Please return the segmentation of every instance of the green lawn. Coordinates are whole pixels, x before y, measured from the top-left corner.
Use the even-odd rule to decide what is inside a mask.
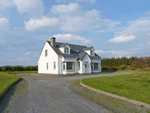
[[[82,82],[83,83],[94,88],[114,94],[129,98],[146,103],[150,104],[150,72],[145,72],[141,73],[137,73],[126,75],[119,75],[113,76],[101,77],[91,78],[83,79]]]
[[[7,90],[8,86],[9,86],[20,78],[20,77],[15,76],[11,74],[9,74],[6,72],[0,72],[0,96],[5,90],[6,88]]]

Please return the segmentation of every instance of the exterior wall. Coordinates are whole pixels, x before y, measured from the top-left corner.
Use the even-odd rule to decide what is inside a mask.
[[[88,55],[86,54],[82,60],[82,66],[81,64],[82,68],[81,72],[82,71],[81,73],[85,73],[85,62],[89,63],[88,64],[88,73],[91,73],[91,64],[90,66],[91,62],[91,61]]]
[[[38,73],[42,73],[53,74],[59,74],[60,73],[59,68],[60,68],[59,65],[59,57],[58,56],[50,45],[46,42],[43,49],[38,62],[38,68],[39,66],[38,71]],[[45,50],[48,50],[48,55],[46,58],[45,55]],[[56,68],[54,71],[54,61],[56,64]],[[48,70],[46,69],[46,65],[48,62]]]
[[[91,51],[89,50],[84,51],[89,54],[88,55],[92,54],[91,53]]]
[[[64,47],[62,47],[60,48],[59,49],[63,54],[64,52]]]

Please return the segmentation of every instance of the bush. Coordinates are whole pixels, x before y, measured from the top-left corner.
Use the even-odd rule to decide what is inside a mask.
[[[135,70],[135,68],[133,67],[131,67],[131,70]]]
[[[4,70],[7,71],[11,71],[12,69],[12,67],[10,66],[4,66]]]
[[[122,65],[120,67],[119,65],[119,70],[123,70],[127,67]]]
[[[107,68],[105,67],[103,67],[102,70],[107,70]]]
[[[117,69],[116,68],[112,68],[113,71],[117,71]]]
[[[38,67],[36,66],[28,66],[24,67],[24,70],[27,71],[34,71],[38,70]]]
[[[15,70],[20,71],[24,71],[24,67],[20,66],[13,66],[12,69],[13,67],[13,71],[17,71]]]
[[[0,67],[0,71],[2,71],[2,67]]]

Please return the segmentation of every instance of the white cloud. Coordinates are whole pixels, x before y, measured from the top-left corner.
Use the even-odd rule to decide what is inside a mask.
[[[132,55],[132,53],[127,51],[121,50],[105,50],[107,51],[103,50],[96,50],[95,52],[100,55],[100,56],[109,58],[113,57],[117,57],[130,56]]]
[[[147,43],[150,44],[150,42]]]
[[[42,29],[43,31],[43,29],[56,28],[60,25],[59,19],[57,18],[50,18],[43,16],[43,17],[39,19],[34,19],[32,18],[28,21],[23,23],[25,23],[25,29],[29,31],[40,30]]]
[[[121,24],[121,22],[117,21],[113,21],[109,19],[105,18],[107,19],[102,20],[104,21],[104,25],[107,27],[111,27],[111,28]]]
[[[24,53],[24,56],[27,56],[31,54],[31,52],[28,52]]]
[[[108,42],[113,43],[123,43],[130,42],[135,40],[136,36],[132,35],[128,36],[121,36],[115,37],[109,40]]]
[[[91,3],[95,3],[97,1],[95,0],[77,0],[75,1],[80,2]]]
[[[55,38],[59,41],[71,43],[75,43],[86,44],[93,44],[91,40],[84,38],[86,37],[77,36],[79,35],[67,34],[56,34],[58,35],[53,35],[53,37],[57,37]]]
[[[9,25],[9,20],[6,18],[0,18],[0,27],[3,27]]]
[[[61,15],[68,14],[73,14],[80,8],[78,4],[76,3],[70,3],[67,5],[53,5],[51,9],[51,12],[54,14],[63,14]]]
[[[61,30],[67,32],[78,32],[91,30],[96,29],[101,27],[103,23],[102,24],[102,20],[99,15],[100,11],[95,9],[90,10],[92,11],[87,11],[81,15],[77,16],[71,16],[65,17],[65,19],[62,23],[62,25]]]
[[[6,8],[11,7],[15,5],[13,1],[11,0],[0,0],[0,6],[4,7],[8,7]]]

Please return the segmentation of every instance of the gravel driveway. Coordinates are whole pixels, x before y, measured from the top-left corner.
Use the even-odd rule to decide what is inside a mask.
[[[129,74],[126,72],[121,72],[117,73],[102,74],[86,75],[68,76],[62,77],[50,78],[40,77],[42,78],[36,77],[29,77],[24,75],[26,74],[18,74],[18,76],[20,76],[25,79],[16,86],[12,88],[12,90],[6,96],[2,102],[0,106],[0,113],[109,113],[113,112],[109,110],[92,102],[89,100],[81,96],[76,94],[68,87],[71,81],[84,78],[94,77],[103,76],[107,76],[121,74]]]

